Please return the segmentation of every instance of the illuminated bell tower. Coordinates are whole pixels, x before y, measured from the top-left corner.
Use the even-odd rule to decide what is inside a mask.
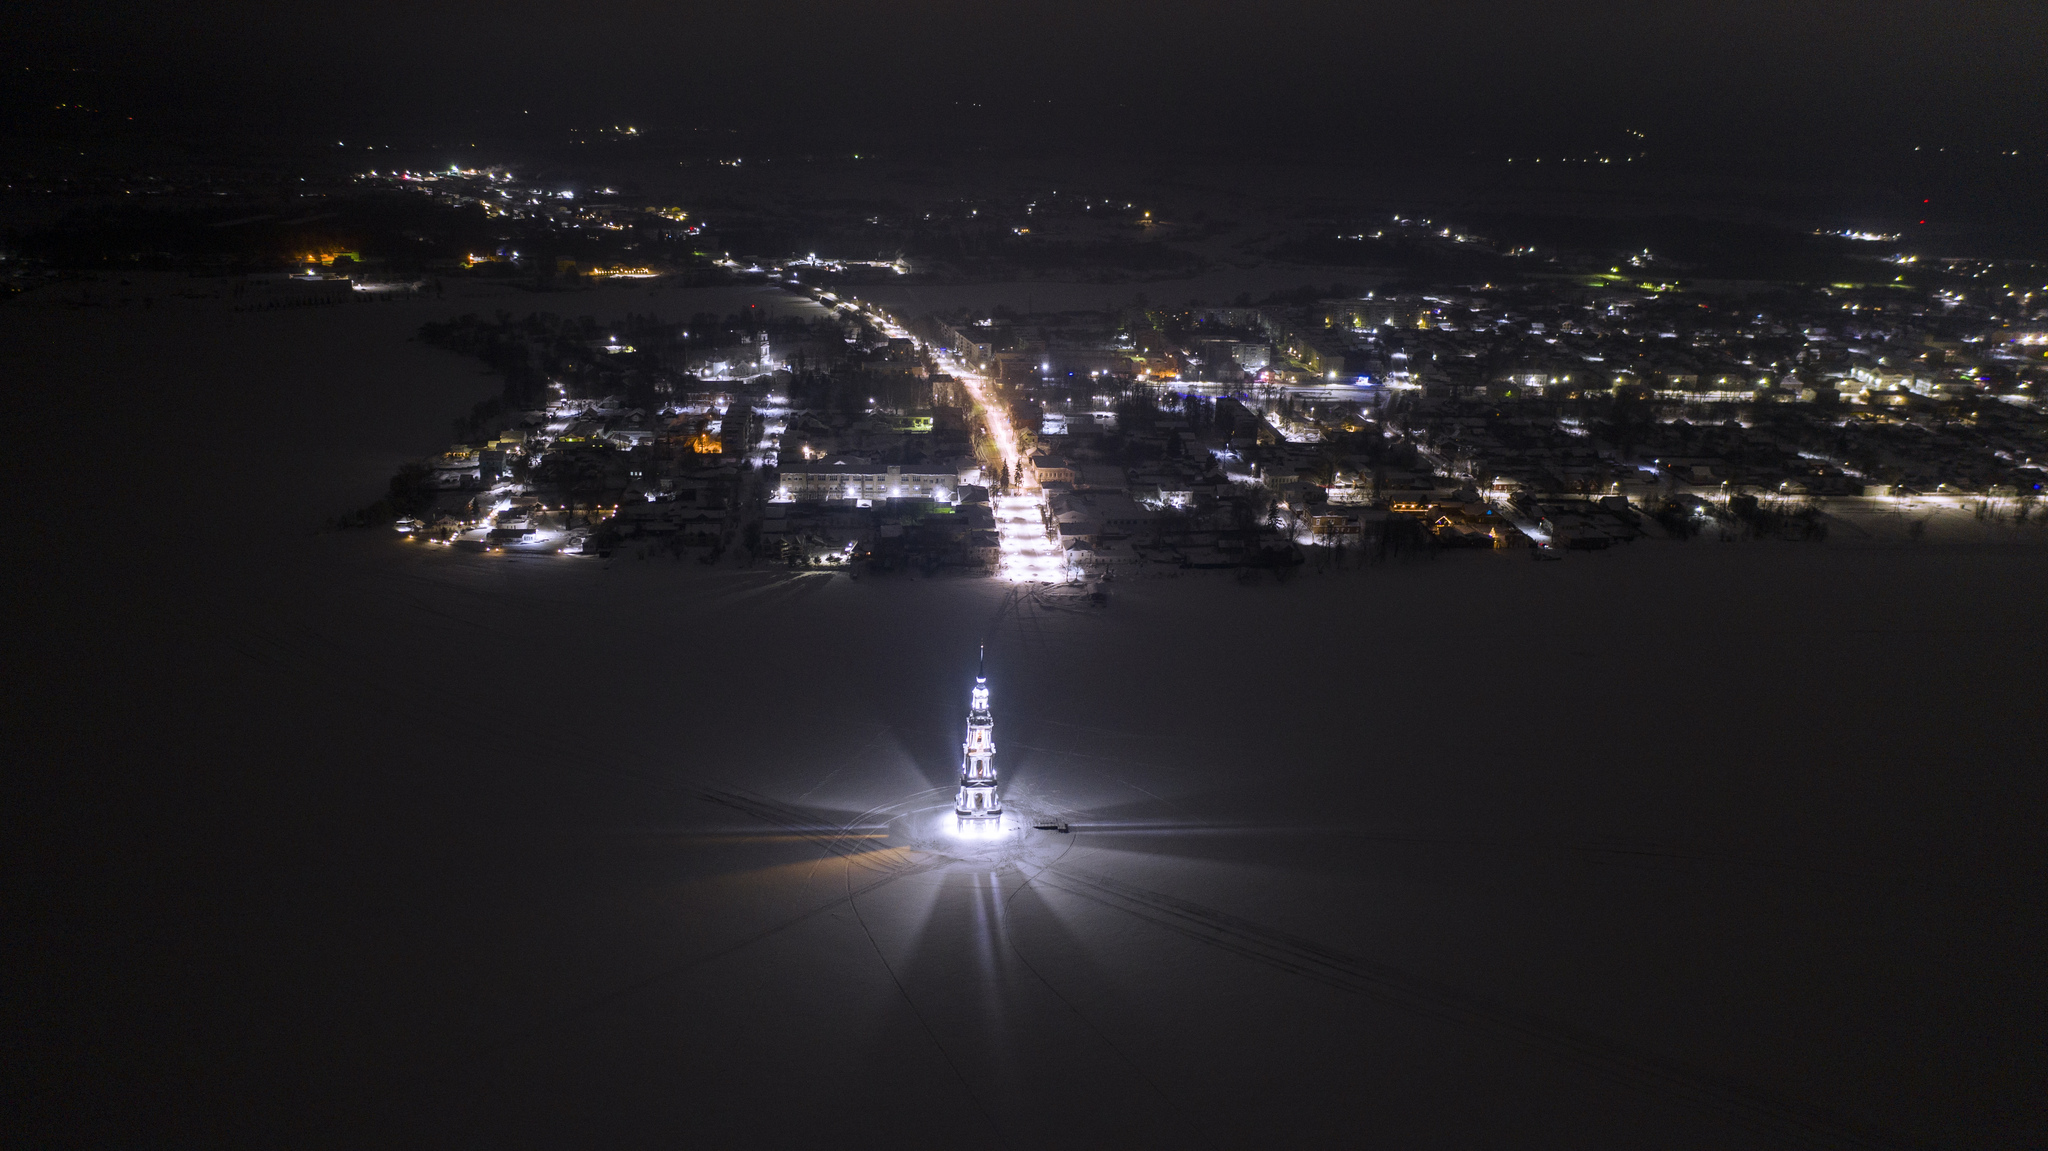
[[[971,705],[963,751],[962,775],[956,805],[956,814],[965,817],[994,817],[1000,815],[1001,809],[993,760],[995,752],[985,670],[985,646],[971,696]]]

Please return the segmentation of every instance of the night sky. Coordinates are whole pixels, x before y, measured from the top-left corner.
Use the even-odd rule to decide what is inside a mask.
[[[1093,141],[1112,148],[1208,147],[1219,161],[1260,146],[1460,152],[1612,143],[1623,129],[1738,156],[1843,155],[1877,144],[2010,150],[2041,145],[2043,9],[2024,0],[1662,3],[1342,3],[1314,0],[1253,4],[1068,2],[969,6],[903,2],[714,4],[364,3],[281,5],[234,0],[217,4],[32,4],[9,13],[5,57],[11,69],[84,69],[94,98],[167,120],[313,132],[409,129],[475,131],[625,118],[667,128],[740,122],[824,140],[919,144],[940,127],[995,132],[1001,138]],[[64,91],[47,73],[27,92],[31,101]]]

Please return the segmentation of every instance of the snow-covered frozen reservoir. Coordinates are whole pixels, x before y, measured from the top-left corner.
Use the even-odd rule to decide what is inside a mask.
[[[23,419],[11,458],[16,756],[8,804],[19,1141],[307,1146],[1230,1146],[1549,1147],[2038,1146],[2043,1141],[2041,579],[2041,547],[1982,543],[1642,544],[1550,565],[1485,553],[1247,587],[1225,577],[1119,581],[1106,609],[1041,601],[994,580],[863,579],[655,561],[471,555],[316,527],[367,498],[496,381],[406,337],[421,321],[467,310],[732,310],[618,288],[619,300],[445,299],[260,315],[161,297],[152,309],[0,308],[0,365]],[[975,648],[986,640],[1005,815],[964,833],[951,814]]]

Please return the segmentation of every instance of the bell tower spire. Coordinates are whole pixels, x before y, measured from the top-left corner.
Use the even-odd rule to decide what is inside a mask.
[[[1000,815],[1001,808],[993,757],[995,753],[985,666],[985,643],[981,650],[976,680],[972,689],[958,796],[956,800],[956,814],[965,817],[992,817]]]

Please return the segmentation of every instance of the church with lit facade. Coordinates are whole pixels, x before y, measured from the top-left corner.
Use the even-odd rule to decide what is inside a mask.
[[[963,752],[960,786],[956,803],[956,814],[962,817],[983,818],[1000,816],[1001,807],[993,758],[995,751],[986,677],[984,649],[972,693]]]

